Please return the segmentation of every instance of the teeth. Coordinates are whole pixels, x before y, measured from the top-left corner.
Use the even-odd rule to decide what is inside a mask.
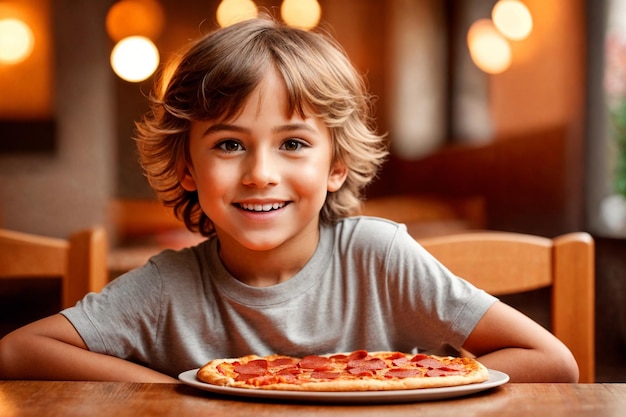
[[[285,206],[285,203],[274,203],[258,204],[242,203],[241,206],[243,209],[252,211],[261,212],[265,212],[269,211],[273,209],[277,209],[281,208]]]

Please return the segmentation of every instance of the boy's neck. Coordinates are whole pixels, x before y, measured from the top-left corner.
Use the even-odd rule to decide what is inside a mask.
[[[288,242],[280,246],[267,251],[260,251],[250,250],[232,241],[220,241],[219,256],[226,269],[238,280],[250,286],[263,287],[275,285],[288,280],[298,273],[306,264],[316,251],[319,240],[319,228],[314,236],[306,236],[306,239],[301,239],[297,242]]]

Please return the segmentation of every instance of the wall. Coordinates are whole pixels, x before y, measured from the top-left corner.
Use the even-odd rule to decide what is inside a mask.
[[[581,229],[585,227],[585,149],[587,64],[587,20],[586,2],[582,0],[556,0],[552,1],[534,0],[524,0],[534,18],[533,34],[526,40],[512,43],[514,61],[509,71],[490,79],[490,103],[494,119],[496,136],[503,138],[517,136],[522,132],[530,132],[560,127],[564,129],[563,163],[562,172],[552,169],[552,176],[565,175],[558,191],[562,193],[563,201],[562,222],[569,224],[571,228]],[[545,171],[545,164],[554,157],[547,155],[527,160],[518,160],[517,165],[534,167],[538,171]],[[599,4],[595,2],[588,7],[597,8]],[[540,206],[543,200],[537,200]]]
[[[26,60],[14,65],[6,65],[0,64],[0,83],[2,87],[0,97],[0,119],[17,118],[23,118],[42,119],[51,117],[53,110],[53,77],[52,40],[50,36],[52,23],[50,19],[51,0],[31,0],[27,2],[0,2],[0,17],[17,17],[28,23],[36,42],[36,46]]]
[[[527,4],[535,19],[533,32],[528,39],[513,43],[513,65],[502,74],[488,76],[489,102],[494,129],[491,143],[476,145],[459,145],[451,146],[417,160],[410,160],[399,154],[394,155],[385,166],[378,182],[368,189],[369,196],[399,193],[421,193],[458,196],[475,194],[486,196],[489,227],[502,230],[511,230],[547,235],[552,235],[585,228],[584,207],[585,128],[586,42],[585,3],[581,0],[556,0],[549,2],[538,0],[527,0]],[[394,130],[390,129],[390,138],[394,141]]]
[[[495,130],[498,135],[511,135],[530,129],[550,127],[556,125],[566,125],[582,130],[584,118],[585,83],[586,73],[586,15],[584,0],[523,0],[533,16],[533,31],[527,39],[520,41],[511,41],[513,60],[511,67],[503,73],[489,78],[490,103],[495,125]]]
[[[108,64],[108,47],[103,28],[104,15],[111,1],[99,0],[86,1],[70,0],[51,0],[54,53],[54,84],[56,131],[56,151],[44,154],[0,154],[0,224],[11,229],[47,234],[53,236],[64,236],[75,229],[101,223],[105,220],[104,208],[112,194],[112,169],[115,165],[112,157],[115,146],[111,95],[112,77]]]

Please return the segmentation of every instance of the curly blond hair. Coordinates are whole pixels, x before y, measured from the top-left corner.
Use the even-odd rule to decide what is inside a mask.
[[[290,109],[304,117],[319,117],[329,128],[332,142],[334,162],[341,161],[348,169],[347,179],[339,190],[329,193],[320,214],[321,223],[333,223],[342,218],[355,214],[360,209],[362,189],[374,178],[387,153],[384,137],[376,133],[373,127],[371,112],[371,101],[363,79],[352,65],[341,47],[328,35],[289,27],[268,17],[261,17],[236,24],[210,33],[194,42],[162,72],[150,97],[150,110],[137,125],[136,141],[140,156],[140,162],[150,184],[164,204],[173,208],[177,217],[183,220],[187,228],[208,237],[215,233],[213,223],[201,209],[196,191],[186,191],[180,184],[181,175],[190,159],[188,144],[191,121],[226,120],[236,115],[268,70],[275,68],[285,81]]]

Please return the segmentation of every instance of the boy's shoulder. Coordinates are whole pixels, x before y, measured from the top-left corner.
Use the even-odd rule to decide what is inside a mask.
[[[366,233],[369,232],[382,232],[397,233],[399,230],[406,229],[405,225],[393,221],[385,218],[361,215],[343,218],[336,225],[336,227],[347,230],[355,230]]]
[[[194,244],[183,247],[175,248],[166,248],[157,253],[153,254],[150,258],[148,263],[151,264],[156,265],[160,268],[178,268],[182,265],[188,266],[193,264],[197,264],[200,258],[211,251],[211,239],[207,239],[203,241],[194,242]]]
[[[384,218],[365,216],[346,217],[335,224],[335,236],[341,240],[347,240],[359,242],[368,245],[379,243],[385,246],[398,238],[398,236],[407,235],[407,230],[405,225]]]
[[[323,245],[331,246],[335,251],[333,256],[338,257],[343,262],[353,262],[357,260],[369,259],[375,262],[402,262],[406,256],[416,260],[416,255],[420,253],[419,245],[416,240],[411,237],[407,231],[406,225],[382,218],[365,216],[356,216],[343,219],[336,223],[330,234],[332,239],[321,238],[326,241]]]

